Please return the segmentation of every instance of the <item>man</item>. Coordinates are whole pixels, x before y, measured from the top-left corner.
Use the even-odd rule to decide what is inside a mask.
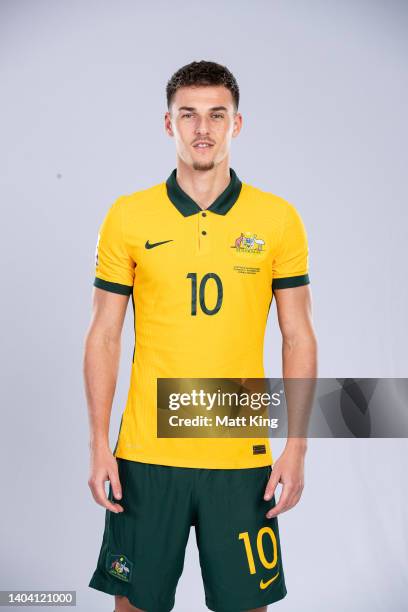
[[[316,343],[311,320],[307,240],[302,221],[294,207],[281,198],[241,182],[229,163],[231,140],[240,134],[239,87],[229,69],[212,62],[200,61],[184,66],[173,75],[167,86],[166,133],[176,141],[177,167],[163,184],[116,199],[108,212],[99,232],[92,321],[85,342],[84,370],[91,431],[91,462],[89,484],[96,502],[106,508],[105,528],[98,563],[89,586],[114,595],[116,612],[167,612],[173,608],[177,583],[183,568],[185,548],[192,524],[195,528],[207,606],[214,611],[265,610],[267,605],[286,596],[278,528],[277,515],[298,503],[303,486],[303,469],[306,440],[291,438],[271,471],[272,458],[267,438],[157,438],[157,378],[263,378],[263,340],[271,299],[275,295],[283,344],[283,377],[304,378],[316,376]],[[121,330],[130,294],[135,314],[135,343],[129,392],[114,453],[109,448],[108,431],[119,361]],[[276,505],[274,491],[279,481],[284,487]],[[103,484],[109,479],[108,499]]]

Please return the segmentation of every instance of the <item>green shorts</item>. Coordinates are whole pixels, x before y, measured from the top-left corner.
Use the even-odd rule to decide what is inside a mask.
[[[167,612],[173,609],[177,584],[183,570],[185,550],[191,525],[195,530],[207,607],[215,612],[239,612],[267,605],[283,598],[287,594],[282,564],[277,518],[266,519],[266,511],[275,505],[275,498],[268,502],[263,499],[264,491],[271,472],[271,466],[243,469],[215,469],[185,468],[141,463],[117,458],[123,498],[120,502],[125,512],[118,514],[106,511],[104,535],[96,569],[88,586],[113,595],[126,596],[132,605],[148,612]],[[114,500],[110,486],[109,499]]]

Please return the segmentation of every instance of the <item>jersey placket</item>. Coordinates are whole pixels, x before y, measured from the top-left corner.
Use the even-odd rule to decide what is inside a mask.
[[[205,211],[198,213],[197,218],[198,216],[197,232],[198,230],[198,250],[200,254],[208,254],[210,251],[211,234],[210,229],[210,213]]]

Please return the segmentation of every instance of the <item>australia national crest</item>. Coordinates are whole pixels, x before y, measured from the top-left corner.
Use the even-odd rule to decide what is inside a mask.
[[[265,251],[265,241],[255,233],[245,232],[241,232],[240,236],[235,239],[234,244],[230,247],[235,249],[238,253],[250,253],[259,254]]]
[[[108,560],[108,572],[112,575],[118,578],[123,581],[129,582],[131,577],[132,568],[132,564],[129,560],[125,555],[114,555],[110,554]]]

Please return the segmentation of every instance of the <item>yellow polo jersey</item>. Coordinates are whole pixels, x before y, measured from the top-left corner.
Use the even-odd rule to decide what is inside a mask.
[[[267,319],[274,291],[309,284],[307,236],[301,218],[292,204],[277,196],[241,182],[234,171],[230,168],[230,182],[226,190],[204,211],[178,186],[175,169],[166,181],[146,190],[119,197],[108,211],[98,234],[95,287],[132,297],[135,327],[135,345],[128,396],[114,453],[116,457],[148,463],[185,467],[208,468],[248,468],[269,465],[273,462],[268,438],[157,438],[157,378],[265,378],[263,363],[264,337]]]

